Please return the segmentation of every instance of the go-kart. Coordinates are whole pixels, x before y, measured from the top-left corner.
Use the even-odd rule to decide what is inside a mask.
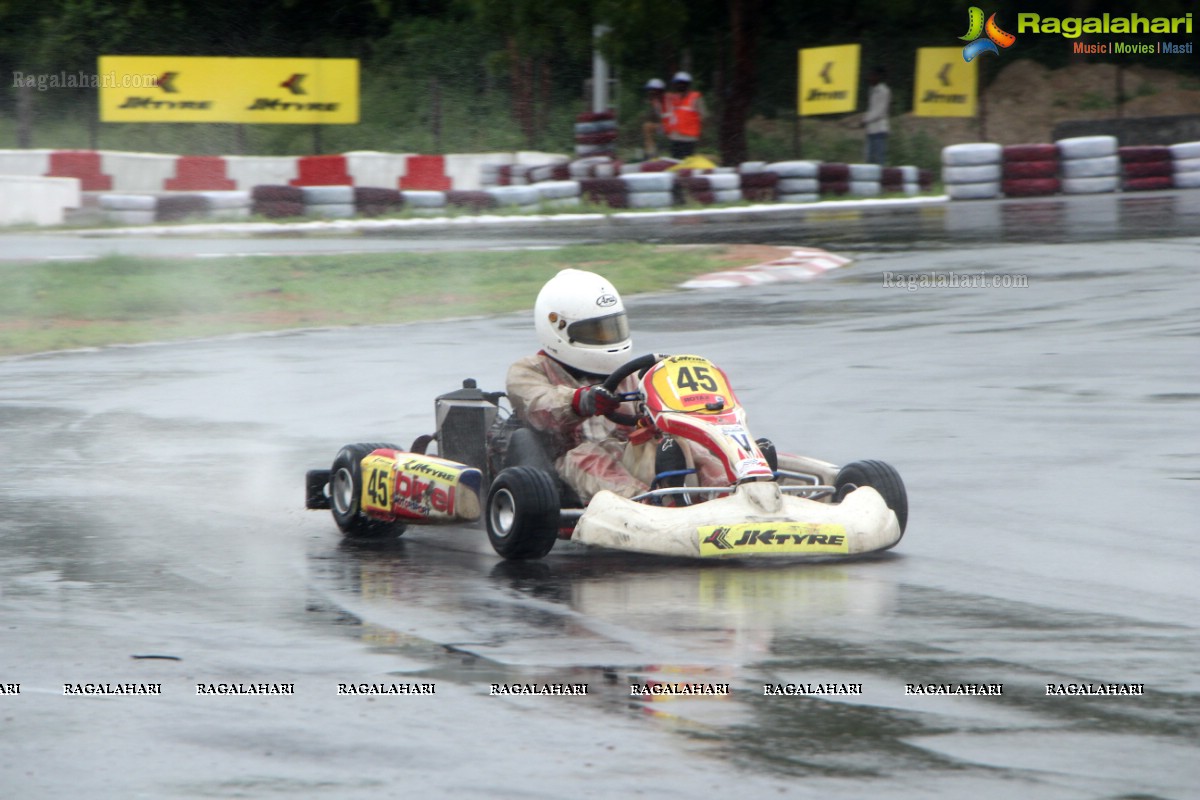
[[[635,413],[616,410],[605,416],[629,429],[633,444],[659,443],[659,451],[673,451],[673,459],[657,459],[654,478],[647,491],[630,499],[602,490],[584,506],[556,473],[533,432],[513,416],[500,417],[501,392],[482,392],[473,381],[436,399],[437,433],[420,437],[406,450],[383,443],[350,444],[340,449],[331,468],[308,471],[306,508],[331,510],[338,527],[349,537],[399,535],[407,524],[462,523],[483,519],[490,543],[499,555],[511,559],[542,558],[559,539],[624,550],[690,557],[785,556],[805,558],[855,555],[889,549],[899,542],[907,522],[907,494],[899,474],[882,461],[858,461],[842,467],[816,459],[777,452],[768,440],[751,438],[743,410],[720,367],[697,355],[647,355],[632,360],[611,374],[603,385]],[[725,480],[701,485],[692,449],[701,448],[719,459]],[[636,373],[636,390],[620,392],[620,385]],[[439,448],[436,457],[425,452],[434,441]],[[677,447],[662,447],[662,441],[675,441]]]

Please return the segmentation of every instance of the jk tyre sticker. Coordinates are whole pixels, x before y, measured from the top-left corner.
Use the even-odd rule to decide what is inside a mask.
[[[848,554],[849,546],[844,526],[830,523],[810,523],[780,522],[776,523],[747,523],[725,526],[703,526],[698,528],[700,555],[704,557],[741,555],[750,553],[787,555]]]

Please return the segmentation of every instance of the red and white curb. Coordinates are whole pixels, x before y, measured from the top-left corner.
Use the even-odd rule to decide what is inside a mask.
[[[679,287],[690,289],[710,289],[752,286],[774,283],[807,281],[818,277],[831,270],[846,266],[851,260],[818,248],[799,248],[793,250],[790,255],[770,261],[741,268],[710,273],[685,281]]]

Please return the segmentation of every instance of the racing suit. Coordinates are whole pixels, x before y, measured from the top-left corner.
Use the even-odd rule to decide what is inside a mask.
[[[630,427],[618,425],[603,417],[581,417],[573,411],[572,402],[576,389],[596,382],[575,375],[557,361],[542,352],[516,361],[507,373],[506,392],[515,412],[526,424],[548,436],[551,441],[551,457],[559,474],[576,492],[585,505],[602,488],[627,498],[645,492],[655,473],[656,440],[652,438],[642,445],[629,442]],[[728,480],[721,462],[704,448],[689,442],[688,447],[697,469],[699,484],[706,486],[728,485]],[[637,389],[637,376],[629,376],[618,391],[629,392]]]
[[[603,417],[579,417],[572,408],[572,401],[577,388],[594,384],[595,380],[577,377],[560,363],[543,353],[519,359],[509,369],[506,381],[506,392],[515,412],[527,425],[548,436],[551,443],[551,457],[559,474],[576,492],[585,504],[602,488],[630,498],[646,490],[653,473],[654,447],[646,445],[631,445],[627,438],[632,429],[617,424]],[[634,389],[636,378],[631,376],[620,390],[625,391]]]

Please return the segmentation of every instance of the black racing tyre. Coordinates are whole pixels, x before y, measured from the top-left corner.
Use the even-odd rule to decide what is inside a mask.
[[[840,502],[845,496],[859,487],[868,486],[875,489],[883,498],[886,504],[896,515],[902,534],[906,527],[908,511],[907,495],[904,484],[897,471],[886,462],[875,460],[866,460],[851,463],[842,467],[835,478],[835,501]]]
[[[345,536],[359,538],[379,538],[401,535],[406,529],[405,523],[372,519],[361,512],[360,501],[362,494],[362,459],[377,449],[402,449],[395,445],[383,443],[359,443],[343,446],[336,456],[330,471],[329,486],[329,506],[336,523]]]
[[[507,559],[538,559],[550,552],[558,536],[560,512],[559,494],[554,476],[536,468],[525,466],[514,466],[502,470],[493,482],[489,491],[485,513],[485,521],[489,541],[498,554]]]

